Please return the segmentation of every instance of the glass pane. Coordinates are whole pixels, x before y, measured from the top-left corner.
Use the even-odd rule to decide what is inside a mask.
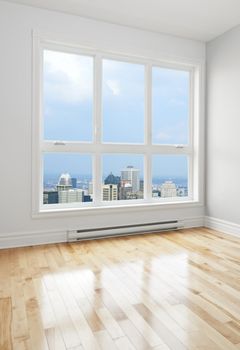
[[[152,123],[153,144],[188,144],[189,132],[189,88],[190,72],[177,70],[154,67],[152,71],[152,114],[153,118]]]
[[[92,141],[92,124],[93,102],[93,58],[79,55],[53,51],[44,50],[43,77],[43,98],[44,104],[43,108],[44,122],[44,139],[49,140],[84,141]]]
[[[152,156],[152,196],[155,198],[180,197],[188,197],[188,156],[156,155]]]
[[[103,157],[102,170],[103,174],[102,181],[102,200],[105,201],[124,200],[143,199],[144,188],[143,169],[144,165],[144,161],[143,156],[139,155],[117,155],[104,155]]]
[[[45,153],[43,161],[44,166],[43,181],[43,204],[54,204],[79,203],[91,202],[93,200],[92,183],[92,156],[86,155],[59,153]]]
[[[116,61],[112,60],[103,60],[103,138],[103,142],[126,143],[144,143],[144,66],[142,65]]]

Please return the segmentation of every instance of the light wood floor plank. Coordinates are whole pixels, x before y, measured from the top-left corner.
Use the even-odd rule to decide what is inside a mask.
[[[206,228],[199,228],[163,233],[123,237],[73,243],[65,243],[22,248],[0,250],[0,350],[142,350],[240,350],[240,239]]]
[[[11,298],[1,298],[0,301],[0,349],[3,350],[11,350],[12,348],[11,328],[12,308],[11,302]]]

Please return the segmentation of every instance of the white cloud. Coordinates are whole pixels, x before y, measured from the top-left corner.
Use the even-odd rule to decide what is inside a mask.
[[[106,84],[111,92],[112,92],[112,94],[116,96],[120,95],[120,89],[119,82],[116,80],[108,80],[107,79]]]
[[[155,137],[158,142],[173,143],[186,143],[187,141],[187,135],[186,131],[187,129],[187,125],[185,122],[181,121],[177,122],[172,121],[173,125],[169,127],[165,127],[164,130],[158,131],[160,130],[156,131]]]
[[[171,137],[168,133],[164,132],[158,132],[157,136],[156,134],[156,139],[159,141],[165,142],[163,141],[168,141]]]
[[[48,98],[68,103],[78,103],[91,98],[93,90],[93,74],[91,58],[72,54],[49,51],[45,51],[44,56],[45,80],[45,93]]]

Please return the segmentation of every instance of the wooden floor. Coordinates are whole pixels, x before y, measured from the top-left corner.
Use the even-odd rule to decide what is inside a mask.
[[[49,350],[128,349],[180,350],[187,349],[207,350],[218,349],[226,350],[240,349],[240,239],[203,228],[174,232],[65,244],[59,244],[4,250],[0,250],[0,350],[35,350]]]

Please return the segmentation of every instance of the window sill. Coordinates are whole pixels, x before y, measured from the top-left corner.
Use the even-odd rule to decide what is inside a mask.
[[[143,211],[157,209],[165,210],[170,209],[179,209],[193,207],[198,207],[203,206],[203,203],[200,201],[190,199],[182,201],[160,202],[158,201],[129,204],[119,205],[104,205],[96,207],[92,206],[69,208],[51,208],[46,209],[42,208],[38,211],[32,213],[32,218],[41,218],[58,217],[61,215],[62,217],[73,216],[100,215],[109,214],[109,210],[112,214],[117,213],[122,213],[132,211],[130,212]]]

